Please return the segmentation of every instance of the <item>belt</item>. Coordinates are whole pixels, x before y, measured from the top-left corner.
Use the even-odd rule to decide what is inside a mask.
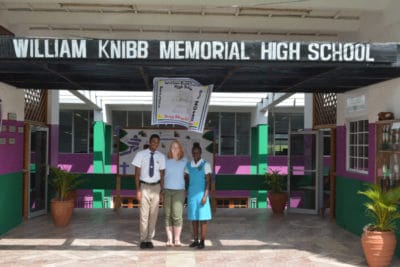
[[[155,182],[151,183],[140,180],[141,185],[142,184],[151,185],[155,185],[160,184],[160,181]]]

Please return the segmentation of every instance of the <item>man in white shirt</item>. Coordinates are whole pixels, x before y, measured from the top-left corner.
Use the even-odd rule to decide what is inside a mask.
[[[156,134],[152,134],[149,140],[149,148],[138,152],[132,162],[135,167],[135,181],[137,194],[137,198],[140,204],[140,248],[154,248],[152,241],[155,234],[155,228],[157,220],[159,207],[160,195],[163,187],[163,183],[165,166],[165,157],[161,152],[156,151],[160,143],[160,137]]]

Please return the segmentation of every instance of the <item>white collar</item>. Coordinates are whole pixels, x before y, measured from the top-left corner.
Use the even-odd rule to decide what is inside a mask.
[[[192,166],[196,167],[200,165],[204,160],[201,158],[196,164],[193,159],[191,162],[191,166]]]

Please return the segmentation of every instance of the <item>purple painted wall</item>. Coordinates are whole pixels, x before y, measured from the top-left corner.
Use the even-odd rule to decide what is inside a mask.
[[[368,174],[362,174],[358,173],[350,172],[346,170],[346,126],[338,126],[336,129],[336,149],[337,153],[336,162],[336,175],[351,178],[368,182],[374,182],[375,180],[374,168],[375,162],[375,123],[370,123],[368,127],[369,133],[369,145],[368,156],[369,160],[368,169]]]
[[[59,153],[58,158],[58,165],[64,169],[74,172],[89,173],[93,173],[93,154],[81,154]],[[222,174],[250,174],[250,156],[221,156],[216,158],[216,172]],[[113,154],[111,159],[112,169],[112,173],[116,173],[117,155]]]
[[[215,159],[215,172],[218,174],[250,174],[250,156],[216,156]]]
[[[279,171],[280,174],[284,174],[284,175],[288,173],[287,162],[288,162],[287,157],[288,156],[268,156],[268,168],[270,173],[272,170],[277,171]]]
[[[58,162],[59,148],[59,125],[49,125],[49,165],[53,166],[57,166]]]
[[[23,167],[23,158],[24,136],[24,132],[20,133],[18,130],[19,127],[24,127],[24,122],[20,121],[3,120],[1,124],[5,127],[5,131],[2,130],[0,133],[0,138],[6,142],[6,144],[0,144],[0,174],[4,174],[18,172],[22,171]],[[10,140],[14,140],[14,144],[10,144]],[[10,133],[10,125],[12,131]]]
[[[93,173],[93,153],[74,153],[76,154],[68,153],[58,153],[58,166],[65,170],[73,172],[84,173]],[[111,160],[111,173],[116,173],[117,169],[116,167],[117,159],[117,155],[113,153]]]
[[[217,174],[250,174],[250,156],[215,156],[215,169]],[[89,173],[93,173],[93,154],[72,154],[60,153],[58,156],[58,165],[64,169],[74,172]],[[281,174],[287,174],[287,156],[268,156],[268,165],[270,170],[279,170]],[[111,159],[112,167],[112,173],[116,173],[117,155],[113,154]],[[324,166],[329,166],[329,157],[324,157]],[[300,159],[297,165],[302,165],[302,161]]]
[[[86,173],[93,173],[93,154],[79,153],[81,154],[75,154],[59,153],[58,158],[58,166],[65,170],[73,172]]]

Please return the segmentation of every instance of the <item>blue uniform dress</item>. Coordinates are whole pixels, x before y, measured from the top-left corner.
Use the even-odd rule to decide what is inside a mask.
[[[188,204],[188,208],[187,212],[188,220],[193,221],[203,221],[211,219],[211,210],[208,196],[206,203],[202,206],[201,201],[204,195],[206,184],[205,169],[204,167],[206,162],[204,161],[197,167],[192,167],[189,161],[186,166],[189,174],[188,201],[187,199]]]

